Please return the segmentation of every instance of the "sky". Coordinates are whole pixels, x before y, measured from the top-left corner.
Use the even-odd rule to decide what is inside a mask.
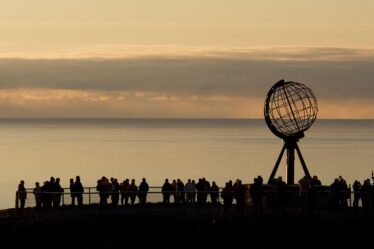
[[[301,82],[309,86],[319,99],[319,118],[374,118],[374,14],[374,2],[370,0],[353,1],[323,0],[306,1],[288,0],[281,1],[221,0],[82,0],[78,1],[36,0],[5,0],[0,3],[1,13],[0,18],[0,117],[150,117],[173,118],[262,118],[264,99],[267,92],[275,82],[281,79]]]

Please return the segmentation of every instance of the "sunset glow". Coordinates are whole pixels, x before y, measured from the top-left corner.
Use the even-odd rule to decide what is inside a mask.
[[[374,93],[373,73],[374,61],[374,31],[373,1],[323,1],[303,2],[291,0],[281,1],[228,1],[224,0],[188,1],[161,0],[154,3],[143,0],[74,1],[16,0],[1,2],[0,30],[2,34],[0,45],[0,117],[30,116],[34,117],[79,116],[112,117],[234,118],[262,118],[263,100],[269,87],[280,79],[299,81],[311,87],[320,101],[320,118],[374,118],[372,97]]]

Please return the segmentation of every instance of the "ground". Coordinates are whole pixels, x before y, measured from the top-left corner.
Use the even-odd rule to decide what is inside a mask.
[[[96,206],[87,206],[80,208],[66,206],[58,209],[40,210],[31,207],[21,211],[9,210],[0,211],[0,225],[3,248],[33,247],[38,248],[75,248],[79,247],[88,248],[172,248],[233,248],[237,247],[256,248],[283,247],[294,248],[339,248],[371,246],[374,233],[374,219],[353,212],[349,209],[338,212],[333,212],[326,210],[312,212],[301,212],[297,210],[286,210],[280,213],[269,210],[260,215],[255,215],[251,209],[247,209],[244,214],[237,213],[234,206],[227,215],[222,215],[222,208],[209,206],[203,207],[164,206],[157,204],[153,204],[146,207],[124,207],[100,209]]]

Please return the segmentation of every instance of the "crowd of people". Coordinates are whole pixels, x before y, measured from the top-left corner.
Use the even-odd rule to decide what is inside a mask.
[[[255,213],[262,213],[263,197],[266,196],[269,206],[278,211],[282,212],[291,200],[290,196],[295,193],[295,189],[285,183],[281,177],[270,180],[268,184],[264,184],[261,176],[254,178],[253,183],[244,185],[239,178],[233,183],[230,179],[221,190],[214,180],[211,184],[206,178],[201,178],[197,181],[189,179],[184,184],[181,179],[165,180],[161,188],[162,202],[166,205],[173,203],[178,204],[203,205],[209,202],[213,205],[223,204],[223,213],[227,213],[229,209],[233,204],[235,199],[237,212],[244,212],[246,201],[250,198],[253,204],[253,209]],[[113,177],[109,179],[104,176],[97,181],[96,190],[99,197],[99,204],[101,207],[110,206],[114,207],[119,206],[134,205],[137,197],[140,205],[146,205],[148,195],[150,188],[145,178],[143,177],[138,187],[135,179],[130,180],[126,179],[120,183]],[[353,191],[343,178],[339,175],[328,188],[329,202],[332,210],[337,210],[347,207],[352,193],[353,193],[353,208],[358,209],[360,199],[364,213],[368,212],[374,197],[374,186],[371,184],[370,179],[366,179],[363,184],[356,180],[353,184]],[[37,181],[32,192],[35,198],[36,208],[60,207],[61,203],[61,197],[65,190],[61,187],[59,178],[51,177],[49,181],[45,181],[42,187]],[[317,197],[322,186],[321,182],[317,176],[309,177],[305,176],[298,181],[298,208],[302,210],[313,210]],[[83,200],[84,188],[78,175],[75,179],[71,178],[69,187],[72,206],[83,206]],[[25,207],[25,201],[27,198],[27,192],[25,187],[25,183],[22,179],[18,187],[17,195],[21,209]],[[374,173],[371,178],[374,180]]]
[[[61,187],[60,182],[60,178],[55,178],[52,176],[49,181],[45,181],[41,187],[39,182],[35,182],[35,186],[32,191],[35,199],[36,208],[60,207],[61,203],[61,196],[65,190]],[[83,198],[84,188],[80,180],[80,176],[76,176],[75,183],[74,179],[70,179],[70,193],[72,201],[71,205],[75,206],[75,200],[77,200],[78,207],[83,205]],[[22,179],[18,185],[17,196],[18,200],[19,198],[20,206],[19,206],[22,210],[25,206],[25,202],[27,198],[27,191],[25,187],[25,183]]]

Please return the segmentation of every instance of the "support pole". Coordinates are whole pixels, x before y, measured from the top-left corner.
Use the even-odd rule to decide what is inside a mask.
[[[268,183],[269,184],[271,184],[271,180],[274,179],[275,175],[277,171],[283,156],[284,152],[286,148],[286,144],[285,142],[280,153],[277,160],[275,165],[269,178]]]
[[[294,145],[297,143],[292,141],[288,141],[286,142],[287,148],[287,184],[294,184],[294,174],[295,156],[295,149]]]
[[[311,178],[311,177],[306,165],[305,161],[304,160],[300,150],[296,142],[296,150],[297,152],[302,166],[305,174],[310,180]]]
[[[295,183],[294,181],[295,175],[295,150],[296,150],[305,174],[310,180],[312,178],[311,177],[307,167],[297,143],[298,140],[294,138],[290,138],[288,139],[284,139],[284,144],[273,169],[267,184],[271,184],[272,178],[273,180],[275,176],[278,169],[284,153],[287,148],[287,184],[291,185]]]

